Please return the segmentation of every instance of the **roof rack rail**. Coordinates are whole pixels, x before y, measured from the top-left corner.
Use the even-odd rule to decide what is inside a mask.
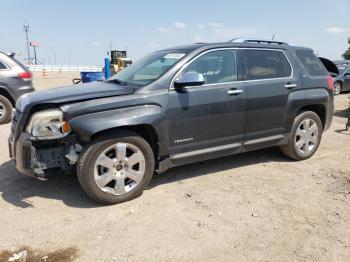
[[[259,43],[266,44],[270,44],[285,45],[289,45],[288,43],[280,41],[268,40],[264,39],[250,38],[234,38],[227,42],[238,43],[256,43],[261,44]]]

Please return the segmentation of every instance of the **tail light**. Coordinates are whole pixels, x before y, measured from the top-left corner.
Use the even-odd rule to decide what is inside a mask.
[[[334,89],[334,81],[332,76],[328,75],[327,78],[327,80],[328,88],[333,91]]]
[[[21,79],[26,80],[30,80],[32,77],[32,73],[31,71],[27,71],[25,72],[19,73],[18,75]]]

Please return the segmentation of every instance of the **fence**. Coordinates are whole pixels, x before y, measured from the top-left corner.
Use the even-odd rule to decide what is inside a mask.
[[[99,72],[103,70],[102,66],[96,66],[78,65],[29,65],[28,68],[33,72],[40,72],[44,70],[44,69],[48,72],[83,72],[81,71],[88,72]]]

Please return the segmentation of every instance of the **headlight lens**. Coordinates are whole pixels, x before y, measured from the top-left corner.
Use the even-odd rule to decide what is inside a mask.
[[[34,137],[38,139],[51,139],[60,138],[66,136],[70,131],[69,124],[65,121],[64,116],[62,111],[57,109],[49,109],[51,110],[40,111],[32,115],[29,123],[25,131],[29,133]]]

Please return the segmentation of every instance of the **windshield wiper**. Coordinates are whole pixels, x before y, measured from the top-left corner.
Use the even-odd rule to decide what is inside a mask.
[[[108,82],[115,83],[121,85],[128,85],[128,83],[119,79],[115,79],[117,78],[113,79],[110,79],[106,81]]]

